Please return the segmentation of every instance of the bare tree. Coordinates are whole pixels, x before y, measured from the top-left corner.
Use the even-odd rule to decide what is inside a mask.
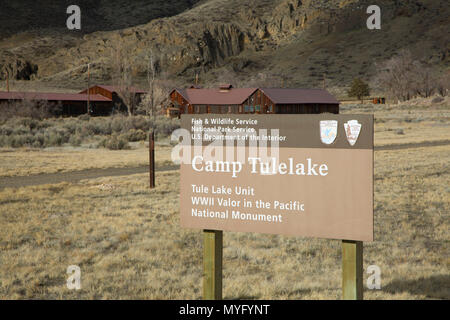
[[[155,56],[153,49],[149,49],[146,56],[146,72],[148,91],[144,96],[137,108],[139,112],[144,113],[149,116],[155,117],[159,113],[161,112],[165,104],[169,99],[169,93],[176,85],[173,81],[168,78],[168,74],[162,71],[162,55]]]
[[[413,69],[414,77],[414,90],[416,95],[427,98],[431,96],[437,87],[438,83],[434,71],[432,68],[418,61],[415,60]]]
[[[406,50],[401,50],[398,54],[380,65],[376,65],[378,73],[377,80],[380,87],[385,89],[389,93],[396,98],[400,100],[408,100],[411,98],[413,91],[413,79],[414,61],[410,52]]]
[[[155,59],[153,54],[153,50],[150,48],[149,50],[147,60],[148,58],[147,73],[147,80],[149,89],[148,93],[150,96],[150,101],[151,113],[154,119],[155,117],[155,100],[154,98],[156,71]]]
[[[127,107],[128,115],[133,115],[137,100],[136,94],[132,87],[133,77],[133,65],[131,59],[131,54],[121,42],[118,42],[113,46],[111,55],[112,77],[113,82],[119,96]]]
[[[447,96],[450,85],[450,71],[448,70],[447,70],[438,78],[436,86],[438,94],[439,93],[442,97]]]
[[[172,80],[166,79],[155,79],[152,90],[145,94],[141,102],[138,107],[138,110],[142,113],[144,113],[150,116],[157,115],[161,113],[165,105],[165,104],[169,102],[169,95],[171,90],[176,86]]]
[[[155,85],[157,69],[156,64],[155,58],[150,44],[148,44],[149,49],[147,55],[147,80],[149,89],[144,101],[147,105],[146,112],[149,116],[150,111],[153,118],[151,131],[149,134],[149,166],[150,184],[150,188],[154,188],[156,183],[155,178],[155,132],[156,126],[155,122],[156,118],[155,95]]]
[[[380,65],[376,65],[378,75],[375,82],[388,93],[399,100],[408,100],[415,96],[419,96],[427,98],[431,96],[436,89],[439,93],[443,93],[442,82],[435,77],[436,71],[426,64],[413,58],[410,51],[406,50],[401,50],[398,54]]]

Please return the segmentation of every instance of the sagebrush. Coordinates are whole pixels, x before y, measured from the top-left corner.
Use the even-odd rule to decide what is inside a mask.
[[[149,117],[141,116],[128,116],[118,115],[110,117],[91,117],[84,115],[79,117],[38,119],[30,117],[14,117],[0,120],[0,147],[9,147],[13,148],[24,147],[44,148],[45,147],[60,146],[66,144],[74,146],[79,146],[85,143],[91,143],[97,146],[107,146],[111,145],[106,141],[118,140],[128,142],[148,140],[148,132],[154,127],[158,138],[166,137],[179,127],[180,123],[178,119],[171,119],[161,116],[155,118],[155,120]]]

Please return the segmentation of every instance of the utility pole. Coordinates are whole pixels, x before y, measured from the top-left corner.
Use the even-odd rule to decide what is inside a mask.
[[[88,63],[88,70],[87,87],[87,114],[89,114],[90,110],[90,63]]]

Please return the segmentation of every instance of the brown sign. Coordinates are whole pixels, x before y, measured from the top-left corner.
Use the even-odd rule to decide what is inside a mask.
[[[181,163],[180,211],[182,227],[231,231],[254,232],[364,241],[373,241],[373,117],[368,115],[334,115],[330,114],[310,115],[224,115],[218,114],[198,115],[182,115],[183,140],[177,148]]]

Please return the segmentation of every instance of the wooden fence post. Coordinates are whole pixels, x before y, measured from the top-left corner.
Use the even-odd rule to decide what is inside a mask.
[[[363,241],[358,241],[342,240],[342,292],[344,300],[363,300]]]
[[[203,233],[204,237],[203,260],[203,300],[222,300],[222,269],[223,235],[223,231],[209,230],[204,230]]]
[[[153,128],[149,135],[149,166],[150,184],[150,188],[155,188],[155,160],[154,141],[154,131]]]

